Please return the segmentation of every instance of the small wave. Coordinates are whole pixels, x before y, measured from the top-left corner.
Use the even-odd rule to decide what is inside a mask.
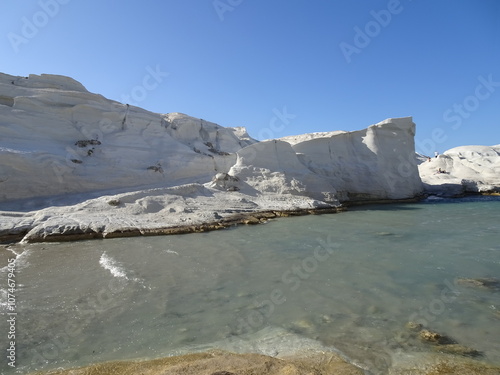
[[[12,248],[6,247],[7,250],[13,253],[15,259],[14,264],[14,272],[16,273],[30,265],[29,264],[28,259],[31,250],[26,250],[18,252]],[[0,306],[2,309],[8,306],[8,289],[0,289]],[[0,275],[6,275],[10,272],[12,272],[8,264],[0,269]],[[16,287],[18,290],[24,286],[21,284],[17,284]],[[12,259],[12,257],[9,258]]]
[[[179,253],[175,251],[171,250],[167,249],[169,250],[164,250],[164,253],[170,254],[179,255]]]
[[[114,277],[121,278],[128,280],[129,280],[129,278],[126,273],[124,268],[115,260],[109,256],[105,251],[101,256],[99,262],[99,263],[102,267],[110,272]]]
[[[20,253],[16,253],[14,252],[16,255],[16,262],[15,260],[16,266],[16,270],[18,270],[26,268],[29,264],[28,259],[31,253],[31,250],[26,250]]]
[[[26,250],[19,252],[18,252],[11,248],[7,248],[8,251],[12,252],[15,258],[15,271],[17,272],[29,266],[28,258],[31,252],[31,250]],[[5,266],[1,268],[0,269],[0,274],[3,274],[8,272],[8,265]]]
[[[105,252],[100,257],[99,263],[102,267],[110,272],[114,277],[129,281],[138,282],[142,287],[147,289],[151,289],[151,287],[144,284],[144,280],[142,280],[136,277],[131,277],[125,268],[117,261],[111,257]]]

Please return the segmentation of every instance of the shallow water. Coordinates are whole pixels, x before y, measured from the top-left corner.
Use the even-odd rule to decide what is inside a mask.
[[[48,244],[17,245],[0,251],[0,267],[17,254],[16,269],[16,371],[10,369],[2,357],[1,373],[26,373],[33,370],[75,366],[116,359],[149,358],[177,354],[216,346],[241,351],[258,351],[251,339],[283,329],[339,350],[355,363],[375,373],[388,369],[395,353],[433,350],[410,336],[404,325],[409,321],[416,321],[484,354],[482,360],[500,365],[500,292],[457,285],[456,278],[500,277],[500,199],[491,197],[456,200],[433,200],[415,204],[361,207],[341,214],[287,218],[256,226],[244,226],[222,231],[186,235]],[[8,323],[5,313],[0,320],[0,343],[7,348]],[[277,355],[290,349],[285,341],[265,354]],[[0,286],[6,290],[7,270],[5,266],[0,271]],[[3,292],[0,298],[4,314],[8,303]],[[232,347],[236,337],[245,337],[244,342]]]

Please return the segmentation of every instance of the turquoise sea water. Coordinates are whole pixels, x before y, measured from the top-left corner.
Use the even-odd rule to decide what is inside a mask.
[[[336,349],[354,362],[374,373],[384,373],[396,354],[432,351],[429,347],[409,335],[405,323],[416,321],[482,353],[480,360],[500,365],[500,291],[457,284],[459,278],[500,278],[500,198],[492,197],[454,200],[429,200],[418,204],[366,206],[338,214],[280,219],[258,226],[242,226],[228,230],[188,235],[45,244],[17,245],[0,249],[0,300],[3,314],[0,318],[0,342],[4,354],[8,346],[7,297],[8,259],[16,258],[16,369],[8,368],[6,356],[0,360],[1,373],[27,373],[34,370],[78,366],[109,360],[159,357],[215,347],[251,352],[260,350],[252,342],[252,337],[286,331]],[[277,355],[287,349],[287,341],[273,349]],[[244,338],[236,347],[230,347],[236,338]]]

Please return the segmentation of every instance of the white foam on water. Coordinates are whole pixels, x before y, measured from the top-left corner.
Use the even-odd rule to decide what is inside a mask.
[[[25,250],[21,252],[17,252],[12,248],[6,247],[7,250],[13,253],[15,259],[14,264],[14,273],[17,274],[21,270],[29,266],[28,258],[31,250]],[[8,306],[8,289],[3,287],[0,291],[0,307],[3,309]],[[0,275],[2,279],[6,279],[7,277],[6,275],[10,272],[9,265],[0,268]],[[22,285],[17,283],[16,279],[16,289],[22,288]]]
[[[164,251],[164,253],[171,254],[179,255],[179,253],[175,251],[167,249],[167,250]]]
[[[27,261],[32,251],[28,249],[20,253],[16,253],[13,251],[16,255],[16,261],[15,259],[16,267],[16,271],[19,271],[29,266],[31,264]]]
[[[17,272],[25,268],[30,265],[29,264],[28,259],[31,252],[32,251],[28,249],[20,252],[17,252],[15,249],[8,247],[5,249],[13,253],[15,260],[15,271]],[[8,272],[8,267],[7,265],[1,268],[0,269],[0,274],[3,274]]]
[[[144,281],[139,278],[130,276],[130,272],[127,272],[126,268],[119,262],[110,256],[104,251],[100,258],[99,263],[102,267],[110,272],[114,277],[129,281],[138,282],[142,287],[147,289],[151,289],[151,286],[145,285]]]
[[[117,261],[112,258],[105,252],[101,255],[99,262],[99,263],[102,267],[110,272],[114,277],[129,280],[129,278],[125,270]]]

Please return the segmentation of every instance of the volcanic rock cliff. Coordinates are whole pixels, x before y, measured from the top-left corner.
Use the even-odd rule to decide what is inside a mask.
[[[275,210],[291,210],[337,206],[342,202],[405,199],[417,197],[423,190],[415,157],[414,141],[415,125],[410,118],[389,119],[360,131],[348,132],[316,133],[259,142],[249,136],[244,128],[229,128],[179,113],[159,114],[107,99],[100,95],[88,92],[82,84],[68,77],[49,75],[22,77],[0,74],[0,210],[0,233],[33,232],[42,237],[48,233],[64,233],[69,228],[102,233],[135,228],[139,230],[213,221],[233,213]]]

